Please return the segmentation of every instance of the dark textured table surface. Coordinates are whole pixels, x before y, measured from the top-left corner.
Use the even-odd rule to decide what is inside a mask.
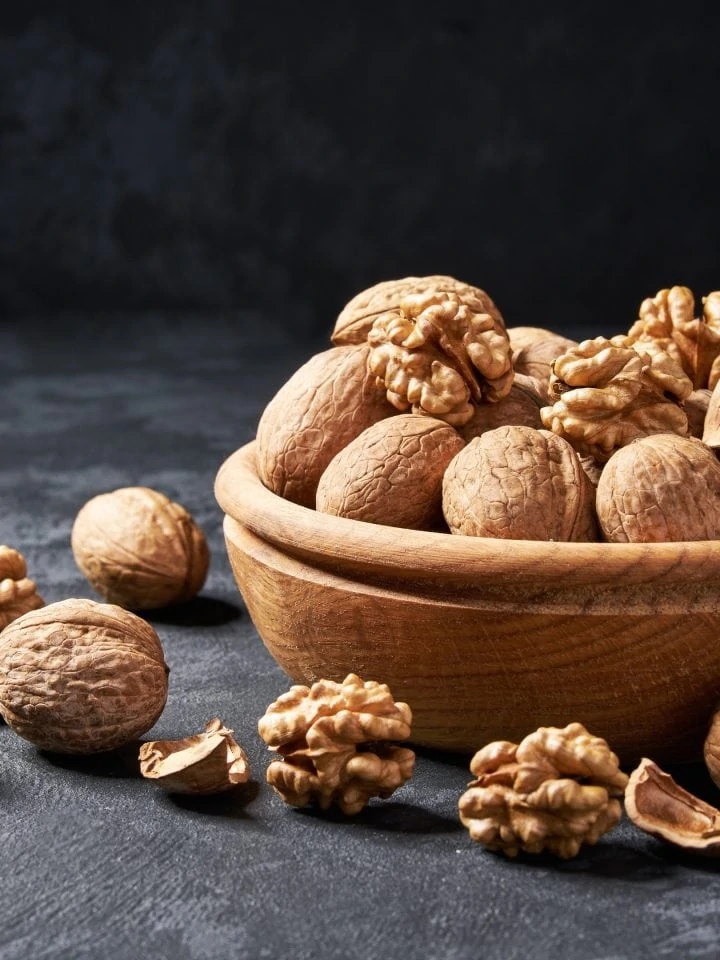
[[[714,863],[691,857],[641,833],[628,822],[567,864],[545,856],[507,861],[471,844],[456,815],[457,800],[468,778],[467,759],[421,752],[414,778],[391,798],[351,820],[286,808],[263,782],[268,753],[256,733],[256,720],[289,683],[266,652],[234,586],[222,543],[221,515],[212,494],[214,475],[225,456],[252,437],[261,408],[286,377],[313,351],[258,317],[239,313],[217,317],[103,316],[0,324],[0,540],[21,549],[46,601],[94,594],[74,565],[69,543],[70,526],[79,507],[94,494],[131,483],[156,487],[190,508],[209,536],[214,557],[203,597],[185,608],[152,616],[171,668],[169,700],[152,736],[174,738],[196,732],[215,714],[235,729],[251,760],[255,783],[238,794],[202,800],[171,798],[138,777],[134,749],[96,758],[64,758],[42,754],[0,725],[0,860],[4,874],[0,913],[0,956],[5,960],[115,958],[357,958],[394,957],[615,960],[639,957],[716,957],[720,952],[720,880]],[[713,800],[713,790],[699,767],[674,772],[683,782]]]

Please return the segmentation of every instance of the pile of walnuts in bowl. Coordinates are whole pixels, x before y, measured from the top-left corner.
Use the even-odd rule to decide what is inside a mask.
[[[694,295],[685,287],[666,288],[641,303],[638,320],[623,334],[575,342],[546,329],[531,327],[506,328],[500,312],[485,291],[443,275],[382,282],[357,295],[340,313],[332,337],[334,347],[309,359],[267,405],[258,427],[256,448],[259,476],[266,487],[283,498],[324,513],[372,523],[480,537],[557,541],[654,542],[720,538],[720,394],[720,290],[703,297],[702,316],[696,316]]]

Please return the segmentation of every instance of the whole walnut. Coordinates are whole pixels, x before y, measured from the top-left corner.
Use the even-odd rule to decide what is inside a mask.
[[[370,427],[335,456],[323,474],[318,487],[316,504],[317,511],[367,522],[414,529],[432,529],[442,518],[442,482],[445,468],[464,445],[458,433],[448,424],[430,417],[409,414],[395,416],[379,422]]]
[[[266,487],[283,498],[307,507],[314,507],[317,488],[321,475],[335,455],[370,425],[396,412],[376,384],[376,378],[368,369],[369,346],[365,345],[336,347],[314,356],[293,375],[267,405],[257,426],[256,455],[259,477]]]
[[[507,331],[513,353],[513,365],[516,373],[532,378],[536,382],[538,391],[547,403],[548,397],[548,384],[552,369],[552,365],[556,358],[576,346],[577,342],[543,328],[533,327],[509,327]]]
[[[605,539],[611,542],[645,542],[690,541],[720,538],[720,464],[710,449],[697,439],[680,437],[673,434],[660,434],[638,440],[616,452],[607,463],[598,482],[596,503],[599,522]]]
[[[473,536],[531,540],[587,541],[596,539],[596,524],[594,512],[594,489],[571,445],[553,433],[520,426],[506,426],[490,431],[471,441],[451,462],[446,471],[443,483],[443,512],[452,533]]]
[[[387,311],[398,309],[402,300],[408,295],[449,292],[457,294],[461,299],[473,302],[482,306],[483,311],[502,323],[502,318],[496,306],[486,292],[449,276],[435,275],[423,277],[411,277],[381,282],[360,292],[349,301],[338,316],[332,336],[333,342],[337,345],[364,343],[376,318]]]
[[[0,713],[9,726],[19,735],[44,750],[67,753],[90,753],[109,750],[135,740],[154,725],[166,703],[168,671],[159,637],[148,623],[118,606],[71,598],[27,613],[8,626],[0,636]]]
[[[204,535],[191,516],[184,508],[161,493],[146,487],[127,487],[94,497],[83,506],[74,523],[71,540],[76,563],[95,589],[108,601],[130,609],[143,610],[184,602],[193,598],[204,585],[209,565],[209,551]]]
[[[539,391],[537,382],[532,378],[516,373],[509,393],[497,402],[480,404],[475,407],[472,417],[457,430],[466,442],[500,426],[512,425],[532,427],[536,429],[543,428],[539,410],[545,405],[545,399]]]

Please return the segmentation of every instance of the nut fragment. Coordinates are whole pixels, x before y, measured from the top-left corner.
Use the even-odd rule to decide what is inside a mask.
[[[584,341],[555,360],[549,386],[551,405],[540,411],[544,426],[570,441],[580,454],[593,456],[599,462],[605,462],[615,450],[640,437],[658,433],[674,433],[685,436],[688,431],[688,419],[680,403],[692,393],[692,385],[680,366],[666,352],[643,344],[633,344],[627,337],[617,336],[609,340],[602,337]]]
[[[451,292],[456,294],[463,300],[480,304],[482,311],[502,322],[501,316],[491,298],[484,291],[449,276],[434,275],[423,277],[413,277],[381,282],[361,292],[351,299],[338,316],[332,336],[333,342],[337,345],[364,343],[375,320],[380,314],[397,309],[406,296],[416,294]]]
[[[625,808],[630,819],[642,830],[685,849],[711,856],[720,856],[720,811],[691,794],[678,785],[674,779],[649,759],[644,758],[631,775],[625,793]]]
[[[540,410],[546,401],[539,391],[537,381],[532,378],[516,373],[509,393],[496,403],[480,404],[475,406],[473,414],[469,421],[457,429],[460,435],[467,442],[497,427],[508,425],[526,426],[540,429],[542,425]]]
[[[513,381],[512,353],[502,320],[485,311],[484,303],[463,300],[456,293],[429,293],[404,297],[398,308],[378,316],[367,337],[371,348],[368,363],[379,384],[387,389],[387,398],[400,412],[424,413],[444,420],[454,426],[463,425],[473,416],[473,403],[497,401],[509,393]]]
[[[716,291],[703,298],[704,308],[702,318],[694,318],[695,300],[693,294],[687,287],[675,286],[660,290],[654,297],[645,299],[640,306],[639,318],[629,331],[628,336],[639,342],[653,341],[680,363],[695,389],[706,388],[713,389],[720,375],[720,291]]]
[[[97,603],[89,600],[70,599],[27,613],[8,626],[0,636],[0,714],[15,732],[43,750],[67,753],[90,753],[114,749],[144,734],[161,715],[167,696],[167,668],[158,635],[147,622],[117,606]]]
[[[441,491],[444,471],[450,461],[463,447],[463,440],[451,426],[434,418],[411,415],[397,415],[371,426],[335,456],[323,474],[318,487],[316,506],[319,511],[362,521],[406,528],[432,529],[442,517]]]
[[[19,552],[3,544],[0,548],[0,631],[10,623],[27,612],[42,607],[44,602],[37,592],[36,584],[27,577],[27,569],[25,559]]]
[[[372,681],[364,682],[354,674],[349,674],[342,683],[322,679],[311,686],[295,685],[268,708],[258,725],[259,733],[271,749],[279,753],[282,759],[272,761],[267,772],[267,781],[286,802],[293,806],[304,806],[315,801],[323,811],[335,802],[346,815],[357,814],[374,797],[387,798],[412,776],[415,759],[414,752],[406,748],[389,745],[387,741],[404,740],[410,736],[412,715],[408,704],[394,701],[388,686]]]
[[[584,541],[596,539],[596,526],[594,514],[594,490],[573,449],[567,441],[547,431],[518,426],[509,426],[490,431],[473,440],[450,463],[443,481],[443,511],[451,533],[473,536],[531,540]]]
[[[720,464],[712,452],[698,439],[670,434],[661,434],[638,440],[615,453],[607,463],[598,482],[596,502],[597,514],[604,537],[611,542],[646,542],[691,541],[720,538]]]
[[[572,723],[564,728],[541,728],[518,744],[502,741],[489,744],[475,754],[470,767],[476,778],[459,800],[460,819],[469,830],[471,839],[513,858],[521,851],[536,854],[546,850],[566,859],[575,856],[583,843],[591,845],[617,824],[622,814],[620,800],[628,778],[619,769],[618,759],[605,740],[593,736],[579,723]]]
[[[143,776],[154,781],[169,792],[202,795],[208,795],[226,791],[240,784],[246,783],[250,775],[249,761],[245,753],[232,736],[233,731],[226,728],[219,718],[209,721],[202,733],[184,739],[146,742],[142,745],[139,752],[140,768]]]
[[[556,358],[579,344],[574,341],[544,328],[531,327],[516,327],[506,329],[513,352],[513,364],[516,374],[521,374],[534,379],[544,400],[548,402],[548,384],[552,369],[552,364]]]
[[[205,537],[187,510],[161,493],[146,487],[126,487],[92,498],[78,513],[72,531],[72,547],[77,565],[97,591],[109,602],[137,610],[151,609],[191,600],[203,586],[209,566],[209,553]]]
[[[713,390],[709,400],[703,427],[702,440],[708,446],[716,450],[720,447],[720,384]]]
[[[330,461],[340,450],[372,424],[395,413],[367,367],[369,347],[365,345],[336,347],[314,356],[291,377],[265,408],[257,429],[256,452],[259,476],[265,486],[282,497],[307,507],[314,507],[318,482]]]

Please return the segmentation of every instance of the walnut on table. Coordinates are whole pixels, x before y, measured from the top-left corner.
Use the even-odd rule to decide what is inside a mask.
[[[315,801],[323,811],[335,803],[345,814],[352,815],[362,810],[373,797],[387,798],[413,775],[415,759],[413,750],[392,745],[392,741],[401,741],[410,737],[412,717],[410,707],[403,702],[395,702],[387,685],[371,681],[364,681],[350,673],[341,684],[327,679],[318,681],[311,686],[296,685],[270,705],[258,725],[260,736],[281,758],[272,762],[267,769],[267,781],[289,805],[301,807]]]
[[[520,851],[537,855],[545,850],[565,859],[575,856],[583,843],[592,845],[619,822],[622,814],[621,798],[628,778],[619,768],[618,759],[605,740],[593,736],[578,722],[562,728],[540,728],[518,744],[502,740],[489,744],[475,754],[470,767],[476,778],[459,800],[460,818],[473,839],[491,850],[514,858]]]
[[[554,361],[549,390],[552,405],[541,409],[541,418],[546,428],[567,439],[581,455],[591,455],[600,463],[607,461],[614,451],[640,437],[660,433],[675,433],[684,437],[688,432],[688,419],[681,403],[692,394],[692,384],[680,365],[668,354],[653,345],[635,343],[624,335],[608,339],[601,337],[584,341]]]
[[[36,583],[27,577],[27,568],[25,558],[15,549],[2,545],[0,549],[0,631],[21,616],[30,611],[44,606],[44,602],[37,592]]]

